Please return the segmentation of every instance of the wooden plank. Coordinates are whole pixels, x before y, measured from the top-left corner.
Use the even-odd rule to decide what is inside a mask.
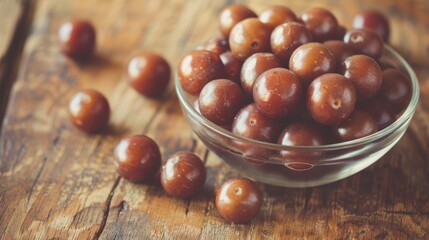
[[[6,0],[1,2],[0,3],[0,13],[3,19],[0,23],[0,59],[4,58],[11,42],[15,29],[17,23],[19,19],[22,14],[22,6],[19,1],[11,0]],[[4,62],[4,60],[0,60],[0,62]]]
[[[350,23],[353,15],[363,7],[375,7],[389,15],[393,23],[392,44],[407,57],[416,69],[422,88],[422,99],[410,129],[399,143],[383,159],[364,171],[342,181],[317,188],[303,189],[289,189],[263,185],[265,201],[261,214],[248,225],[237,225],[228,223],[221,219],[214,206],[214,189],[226,179],[237,174],[207,149],[193,134],[182,115],[177,99],[173,92],[161,100],[149,100],[141,97],[128,86],[124,72],[126,62],[133,53],[141,49],[159,51],[175,66],[181,55],[197,43],[217,34],[216,15],[228,1],[199,1],[171,0],[157,1],[121,0],[98,1],[68,0],[39,0],[37,6],[32,33],[25,46],[17,81],[13,88],[9,107],[0,138],[0,229],[3,239],[93,239],[149,239],[230,239],[234,238],[271,239],[291,237],[305,239],[342,239],[346,238],[367,239],[429,239],[429,186],[428,141],[429,72],[422,67],[427,65],[429,53],[420,49],[429,49],[429,20],[425,18],[428,8],[424,2],[416,0],[407,2],[380,0],[375,4],[368,0],[355,2],[327,0],[319,1],[317,5],[331,8],[342,22]],[[204,160],[208,170],[208,180],[203,193],[189,202],[168,197],[156,181],[145,184],[133,184],[118,178],[112,163],[112,152],[120,137],[136,133],[146,133],[159,143],[164,157],[178,150],[193,150]],[[96,88],[107,96],[112,108],[111,126],[108,133],[90,136],[77,131],[68,121],[66,107],[73,93],[82,88]],[[87,64],[79,65],[61,55],[56,44],[56,32],[61,23],[75,17],[91,19],[97,30],[98,44],[96,57]],[[271,3],[280,5],[281,1],[262,2],[250,0],[248,4],[258,12]],[[299,12],[309,6],[301,1],[289,1],[290,7]]]
[[[13,1],[10,0],[6,1],[2,1],[0,4],[0,14],[4,17],[5,21],[1,21],[0,24],[0,59],[3,59],[6,52],[11,41],[12,36],[14,31],[14,28],[19,18],[20,12],[20,5],[17,1]]]
[[[2,16],[2,20],[0,22],[0,127],[2,122],[5,110],[7,105],[10,89],[16,76],[19,61],[22,50],[31,21],[34,3],[33,1],[13,0],[5,0],[0,2],[0,16]]]

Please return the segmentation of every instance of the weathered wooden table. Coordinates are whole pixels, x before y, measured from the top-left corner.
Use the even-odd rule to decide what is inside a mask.
[[[402,1],[398,0],[363,0],[349,1],[319,0],[316,5],[331,8],[340,21],[350,27],[353,15],[363,8],[370,7],[378,9],[390,17],[392,29],[391,43],[411,63],[419,78],[422,94],[418,108],[410,127],[402,139],[385,157],[369,168],[347,179],[325,186],[306,189],[291,189],[260,185],[264,192],[265,203],[259,216],[249,224],[237,225],[225,222],[215,210],[213,190],[227,178],[237,174],[207,149],[194,135],[183,117],[172,87],[169,96],[159,100],[149,100],[140,96],[128,86],[124,72],[128,58],[138,50],[150,50],[162,53],[175,67],[181,55],[197,43],[217,34],[216,16],[225,5],[234,1],[136,0],[1,0],[0,5],[0,118],[2,122],[0,145],[0,232],[2,239],[197,239],[395,239],[429,239],[429,3],[425,0]],[[178,200],[167,196],[157,182],[133,184],[118,177],[112,163],[112,150],[121,137],[139,133],[147,134],[160,144],[163,157],[179,150],[193,150],[203,159],[208,169],[208,180],[203,194],[190,201]],[[72,127],[67,116],[67,104],[73,93],[81,88],[96,88],[108,96],[113,111],[110,132],[98,135],[86,135]],[[60,24],[72,18],[87,18],[95,24],[98,35],[97,56],[87,64],[77,64],[60,54],[56,42],[56,35]],[[302,1],[266,1],[248,0],[243,2],[258,12],[268,5],[286,3],[298,13],[311,5]]]

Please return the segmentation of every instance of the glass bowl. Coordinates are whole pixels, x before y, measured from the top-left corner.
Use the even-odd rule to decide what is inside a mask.
[[[419,96],[419,88],[418,81],[411,67],[391,46],[385,46],[385,50],[380,61],[396,68],[405,73],[411,81],[413,91],[410,103],[398,119],[386,128],[371,135],[351,141],[340,143],[313,147],[305,146],[285,146],[258,141],[235,135],[206,119],[194,109],[193,104],[197,98],[184,92],[176,74],[175,81],[175,88],[184,114],[189,124],[195,133],[207,147],[224,161],[243,175],[263,183],[286,187],[311,187],[330,183],[350,176],[366,168],[378,160],[385,154],[398,142],[405,132],[415,111]]]

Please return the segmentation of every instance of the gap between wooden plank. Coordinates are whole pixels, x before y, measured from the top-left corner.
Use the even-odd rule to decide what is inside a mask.
[[[5,115],[9,100],[9,95],[14,82],[16,78],[19,67],[20,60],[22,55],[24,45],[29,34],[32,24],[36,6],[36,0],[22,0],[21,3],[22,11],[18,21],[14,30],[13,36],[11,40],[4,58],[4,70],[5,68],[4,74],[0,79],[0,133],[2,132],[3,126],[3,120]]]
[[[121,181],[122,177],[118,176],[115,181],[109,194],[105,202],[106,207],[103,213],[103,218],[99,228],[94,237],[94,239],[100,239],[101,236],[105,229],[109,215],[111,207],[112,201],[115,191],[119,185]],[[161,111],[160,111],[162,107],[169,98],[172,97],[172,92],[175,90],[173,90],[169,93],[168,93],[166,97],[161,100],[156,108],[156,110],[145,127],[142,134],[146,135],[149,129],[153,123],[155,118],[156,118]],[[196,140],[194,144],[194,141],[193,144],[192,149],[195,149],[196,144]],[[127,202],[121,201],[122,205]],[[188,202],[188,208],[190,203],[191,202]]]
[[[107,199],[105,203],[105,210],[104,208],[103,218],[99,228],[94,237],[94,239],[99,239],[105,228],[107,221],[108,216],[110,211],[111,206],[111,202],[114,195],[114,193],[120,182],[121,178],[122,177],[118,176],[115,181],[109,194]]]

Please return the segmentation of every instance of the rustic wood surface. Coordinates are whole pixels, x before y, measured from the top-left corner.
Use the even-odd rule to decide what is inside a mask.
[[[403,1],[399,0],[353,1],[320,0],[313,4],[303,1],[287,1],[290,7],[299,13],[311,5],[329,7],[346,27],[351,25],[352,16],[361,9],[369,7],[378,9],[390,17],[392,28],[391,44],[411,62],[419,78],[422,94],[415,117],[403,138],[387,155],[371,167],[347,179],[325,186],[306,189],[291,189],[262,185],[265,201],[261,213],[250,224],[238,225],[223,221],[214,207],[214,189],[228,178],[237,174],[207,149],[194,135],[183,117],[173,89],[161,100],[148,100],[135,93],[127,84],[124,70],[128,59],[138,50],[150,50],[162,53],[175,67],[181,55],[197,43],[217,34],[216,16],[223,7],[233,1],[204,1],[166,0],[162,1],[120,0],[65,0],[11,1],[7,0],[0,3],[0,11],[3,21],[0,25],[0,68],[20,68],[7,102],[6,97],[15,78],[12,70],[0,71],[0,103],[8,103],[0,135],[0,236],[4,239],[235,239],[429,239],[429,68],[429,4],[424,0]],[[121,137],[138,133],[147,134],[159,143],[164,157],[178,150],[193,150],[203,159],[208,169],[208,178],[203,194],[189,201],[179,200],[167,196],[157,181],[141,184],[132,184],[118,177],[112,163],[112,151]],[[109,132],[97,135],[87,135],[76,130],[68,121],[66,107],[72,94],[81,88],[95,88],[107,95],[113,112]],[[97,30],[97,56],[86,64],[76,64],[60,54],[56,42],[56,34],[60,24],[72,18],[86,18],[93,22]],[[259,12],[268,5],[284,3],[286,1],[251,1],[241,1]],[[25,39],[28,28],[26,23],[31,23],[31,34]],[[25,46],[21,57],[19,42],[25,42]],[[14,60],[4,64],[6,55]],[[0,108],[0,117],[5,109]]]
[[[16,75],[19,64],[19,59],[21,55],[22,48],[26,38],[29,29],[31,25],[32,15],[34,7],[34,2],[30,1],[8,0],[0,1],[0,16],[3,18],[0,22],[0,126],[2,125],[3,115],[8,102],[9,92]]]

